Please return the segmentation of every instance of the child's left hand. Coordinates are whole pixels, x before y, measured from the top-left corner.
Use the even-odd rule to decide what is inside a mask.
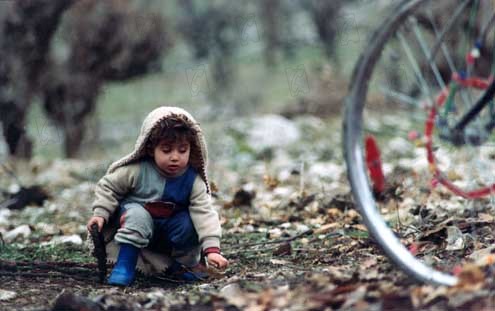
[[[208,255],[207,253],[207,258],[208,264],[220,269],[225,269],[229,264],[228,260],[221,255],[222,254],[214,253],[209,253]]]

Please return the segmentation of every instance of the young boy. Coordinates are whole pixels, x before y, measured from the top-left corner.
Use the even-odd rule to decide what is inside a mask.
[[[222,269],[228,266],[228,262],[220,253],[220,244],[221,230],[218,216],[210,202],[209,185],[206,173],[207,159],[206,144],[198,123],[183,109],[175,107],[161,107],[152,111],[144,121],[134,149],[130,154],[112,164],[105,175],[97,184],[93,206],[93,215],[88,222],[87,227],[97,224],[100,232],[106,223],[104,231],[105,240],[112,240],[107,246],[107,251],[110,261],[117,261],[107,283],[114,285],[129,286],[134,280],[136,267],[145,273],[165,272],[185,280],[197,280],[203,276],[196,273],[202,255],[206,257],[207,263]]]

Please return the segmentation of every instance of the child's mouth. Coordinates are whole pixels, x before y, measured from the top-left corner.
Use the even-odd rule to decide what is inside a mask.
[[[175,165],[171,165],[173,166],[168,166],[168,171],[173,172],[177,171],[179,168],[179,166]]]

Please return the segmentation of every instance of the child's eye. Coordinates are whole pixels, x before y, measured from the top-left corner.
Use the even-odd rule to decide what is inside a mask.
[[[179,145],[178,148],[178,150],[180,153],[184,153],[188,151],[189,147],[188,145]]]

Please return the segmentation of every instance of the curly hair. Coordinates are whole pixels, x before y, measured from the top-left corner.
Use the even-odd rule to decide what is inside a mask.
[[[167,143],[174,144],[180,142],[188,142],[190,145],[190,161],[193,166],[198,163],[200,155],[201,155],[199,146],[197,142],[197,131],[189,125],[183,118],[173,116],[166,119],[162,120],[152,129],[146,145],[146,151],[148,155],[153,154],[153,150],[160,142],[164,141]]]

